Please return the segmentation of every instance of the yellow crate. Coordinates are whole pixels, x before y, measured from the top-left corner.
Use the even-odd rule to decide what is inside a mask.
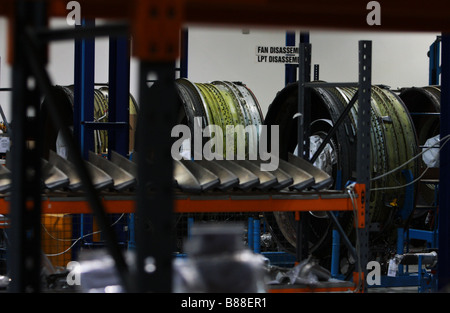
[[[72,216],[69,214],[43,214],[42,217],[41,245],[44,253],[55,267],[66,267],[67,263],[71,261],[71,250],[70,248],[74,242],[72,238]]]

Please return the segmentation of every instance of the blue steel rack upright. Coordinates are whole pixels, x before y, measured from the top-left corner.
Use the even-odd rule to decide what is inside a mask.
[[[130,67],[130,40],[128,36],[109,36],[108,89],[108,122],[94,122],[94,101],[95,75],[95,38],[75,39],[74,52],[75,57],[74,64],[74,136],[78,141],[84,159],[88,160],[89,151],[94,151],[94,130],[108,130],[108,159],[111,155],[112,150],[125,157],[129,156],[129,113]],[[72,216],[73,230],[73,238],[79,238],[84,237],[83,243],[93,244],[90,235],[94,231],[92,214],[81,214]],[[119,227],[115,227],[121,243],[128,241],[127,234]],[[82,19],[82,24],[74,27],[95,27],[95,21]],[[75,260],[79,250],[75,247],[72,251],[72,256]],[[119,214],[115,214],[110,217],[114,220],[119,219]]]
[[[429,60],[429,85],[439,85],[441,70],[441,63],[440,65],[441,57],[441,36],[437,36],[436,40],[430,45],[428,54]]]

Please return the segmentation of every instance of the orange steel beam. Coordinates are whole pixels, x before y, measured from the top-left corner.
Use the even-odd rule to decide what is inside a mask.
[[[362,272],[353,272],[353,282],[357,285],[359,285],[359,289],[357,291],[361,293],[363,292],[365,288],[364,289],[365,282],[364,275],[364,271]]]
[[[175,200],[175,211],[183,213],[238,212],[270,212],[274,211],[287,212],[312,211],[348,211],[353,209],[350,199],[346,198],[322,199],[280,199],[269,197],[266,199],[232,199],[231,197],[227,199],[198,199],[192,198],[185,200]]]
[[[132,38],[133,50],[132,48],[133,55],[142,60],[153,61],[172,61],[178,59],[180,52],[180,34],[184,13],[184,0],[129,0],[125,1],[121,0],[76,0],[80,5],[81,17],[87,19],[100,19],[127,20],[131,27],[130,34]],[[47,3],[47,15],[50,17],[60,17],[65,18],[71,11],[66,8],[67,4],[70,0],[45,0]],[[0,15],[6,15],[12,21],[14,17],[14,0],[2,0],[6,2],[0,5]],[[9,30],[9,43],[13,42],[12,38],[14,34],[14,31],[10,25]],[[9,56],[13,55],[10,49]]]
[[[352,30],[391,31],[434,31],[441,32],[450,30],[450,14],[447,0],[438,0],[426,5],[420,0],[379,1],[381,9],[381,26],[369,26],[366,19],[371,10],[366,7],[369,1],[351,0],[332,1],[326,0],[303,1],[295,0],[226,0],[220,1],[198,0],[186,0],[186,22],[212,24],[234,25],[239,26],[244,25],[277,26],[296,28],[301,27]]]
[[[165,2],[182,10],[183,24],[198,23],[214,25],[232,25],[236,26],[247,25],[265,26],[335,28],[344,29],[386,31],[392,30],[403,31],[436,31],[441,32],[450,30],[450,14],[447,0],[436,0],[426,5],[420,0],[379,1],[381,8],[381,27],[369,26],[365,20],[370,11],[366,7],[369,1],[351,0],[334,1],[326,0],[305,1],[293,0],[185,0],[175,2],[171,1],[133,0],[124,1],[120,0],[79,0],[83,13],[90,18],[128,18],[132,16],[132,10],[146,11],[145,2],[156,4],[160,2]],[[47,0],[50,4],[50,16],[67,16],[67,11],[64,7],[69,0]]]
[[[100,18],[111,19],[127,19],[131,17],[135,8],[137,1],[133,0],[124,1],[122,0],[76,0],[80,4],[82,17],[88,19]],[[69,12],[66,8],[67,4],[70,0],[47,0],[49,16],[58,17],[66,17]]]
[[[224,196],[219,199],[215,196],[198,198],[194,196],[174,200],[175,208],[175,212],[179,213],[236,212],[270,212],[275,211],[290,212],[313,211],[353,211],[353,205],[350,198],[332,198],[298,199],[281,198],[268,195],[264,196],[260,199],[255,199],[251,196],[242,196],[236,199],[235,196]],[[42,200],[42,213],[45,214],[69,213],[74,214],[91,213],[88,202],[81,198],[55,198],[49,197]],[[107,213],[134,213],[135,209],[135,199],[131,197],[105,197],[101,199]],[[0,214],[9,214],[9,200],[0,197]],[[359,211],[364,207],[357,205],[356,210]]]
[[[450,13],[447,0],[437,0],[425,6],[421,0],[378,1],[381,7],[381,26],[368,26],[366,19],[371,10],[366,7],[369,1],[351,0],[334,1],[324,0],[306,1],[290,0],[138,0],[78,0],[81,7],[81,16],[85,18],[120,19],[129,21],[133,40],[133,55],[141,59],[151,61],[174,61],[179,55],[180,29],[193,24],[212,25],[224,25],[240,27],[244,26],[281,27],[285,29],[302,28],[317,28],[351,30],[389,31],[423,31],[446,32],[450,31]],[[65,7],[70,0],[46,0],[48,4],[48,15],[54,17],[66,17],[69,12]],[[0,14],[14,18],[14,0],[2,0],[0,7]]]
[[[42,205],[41,214],[85,214],[92,213],[88,202],[83,199],[77,198],[47,198],[42,200]],[[131,199],[119,200],[111,200],[103,198],[102,202],[107,213],[134,213],[135,201]],[[0,197],[0,214],[9,214],[9,200]]]
[[[181,29],[183,17],[183,0],[134,0],[135,6],[132,15],[132,26],[131,24],[133,39],[133,54],[140,59],[164,61],[170,61],[175,60],[179,57],[180,51],[180,43]]]

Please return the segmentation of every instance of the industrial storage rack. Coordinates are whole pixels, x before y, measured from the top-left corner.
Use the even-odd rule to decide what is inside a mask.
[[[159,167],[145,169],[138,160],[140,185],[135,202],[127,204],[140,216],[137,228],[137,275],[131,275],[122,255],[115,244],[115,236],[106,223],[105,213],[122,204],[118,200],[98,199],[84,167],[80,151],[76,164],[85,185],[87,202],[83,200],[80,204],[80,212],[90,208],[104,233],[108,249],[114,259],[124,285],[128,290],[149,291],[170,291],[171,261],[172,246],[169,241],[171,217],[173,210],[190,210],[194,204],[197,210],[203,204],[209,208],[208,202],[199,202],[194,199],[173,201],[172,180],[172,163],[168,154],[170,127],[174,113],[170,104],[175,104],[174,65],[178,53],[179,31],[185,22],[272,25],[300,25],[366,29],[365,19],[366,11],[357,1],[350,1],[337,7],[324,3],[307,4],[290,2],[288,6],[282,7],[263,1],[207,1],[199,0],[147,1],[137,0],[128,2],[99,0],[79,1],[87,18],[127,19],[128,23],[59,31],[46,30],[48,16],[66,17],[66,2],[61,0],[33,1],[19,0],[8,2],[0,8],[0,14],[8,16],[14,25],[13,39],[10,46],[13,65],[13,117],[15,124],[13,143],[13,191],[10,201],[13,247],[9,258],[13,276],[12,291],[39,291],[39,238],[40,214],[63,203],[49,199],[42,201],[40,189],[39,137],[32,131],[38,127],[39,105],[39,93],[46,93],[55,112],[51,112],[54,122],[58,122],[57,106],[51,99],[51,81],[45,70],[47,40],[85,38],[103,35],[116,36],[133,35],[133,52],[140,60],[140,124],[149,125],[146,129],[138,128],[137,150],[152,152]],[[400,18],[395,21],[387,19],[385,29],[427,30],[450,31],[449,17],[433,14],[437,8],[429,8],[429,14],[423,14],[423,19],[414,18],[415,24],[401,22],[410,15],[399,9],[406,6],[406,0],[394,5],[386,4],[382,8]],[[439,262],[439,283],[444,287],[449,281],[449,254],[446,245],[448,238],[448,212],[442,209],[441,218]],[[358,165],[358,211],[362,217],[359,221],[366,221],[367,217],[365,204],[368,199],[365,190],[369,181],[368,161],[360,158]],[[447,208],[450,201],[444,163],[441,172],[441,207]],[[447,63],[443,61],[442,72],[442,98],[444,104],[450,99]],[[302,201],[302,209],[309,211],[313,209],[310,204],[327,206],[325,210],[338,209],[320,197],[312,202]],[[258,211],[273,210],[275,202],[277,206],[285,200],[270,199],[258,200]],[[449,125],[446,121],[449,113],[447,107],[443,104],[441,113],[442,136],[450,133]],[[150,178],[157,178],[160,183],[155,193],[149,198],[144,187]],[[160,83],[157,88],[149,89],[146,83],[148,73],[157,74]],[[147,274],[143,269],[150,256],[156,261],[156,271]],[[357,226],[362,236],[362,243],[367,250],[367,230],[365,223]],[[450,39],[443,35],[442,42],[444,61],[450,48]],[[231,199],[216,200],[228,206],[232,200],[233,207],[240,211],[239,200]],[[295,201],[288,200],[286,210],[300,211]],[[370,84],[360,76],[359,86],[370,91]],[[157,240],[144,240],[150,232],[160,235]],[[367,94],[359,92],[359,105],[368,99]],[[449,149],[442,149],[441,157],[448,159]],[[314,8],[319,6],[323,8],[319,19]],[[66,138],[70,138],[65,125],[60,125]],[[358,153],[364,151],[363,141],[359,141]],[[352,207],[347,199],[340,209]],[[148,210],[149,202],[160,210]],[[426,17],[433,17],[436,24],[430,24]],[[355,18],[345,17],[351,11]],[[238,7],[238,14],[230,14]],[[79,151],[72,140],[74,151]],[[308,86],[306,82],[299,87]],[[35,145],[25,145],[31,142]]]

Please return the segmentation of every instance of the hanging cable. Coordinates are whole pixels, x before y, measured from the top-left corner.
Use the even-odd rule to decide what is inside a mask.
[[[395,171],[396,171],[412,160],[416,158],[424,153],[430,149],[434,148],[442,141],[444,141],[440,147],[439,146],[439,151],[442,151],[441,150],[450,139],[450,134],[431,146],[424,150],[413,158],[406,162],[404,164],[393,170],[377,177],[374,178],[377,179],[390,174]],[[427,166],[420,176],[408,183],[403,185],[386,187],[374,188],[369,189],[372,191],[388,190],[399,189],[404,188],[413,184],[419,181],[425,174],[429,169],[431,167]],[[371,181],[373,180],[375,179],[371,179]]]
[[[399,170],[409,163],[416,159],[429,150],[435,148],[443,141],[442,145],[440,146],[439,151],[440,151],[449,140],[450,138],[450,134],[445,136],[437,142],[431,146],[427,148],[418,154],[394,169],[387,172],[381,175],[374,177],[370,179],[372,181],[380,179],[393,173]],[[370,190],[374,190],[376,189],[372,189]]]
[[[61,252],[53,254],[45,254],[45,256],[50,257],[62,255],[66,253],[72,249],[76,244],[79,241],[89,236],[103,232],[100,230],[83,235],[76,239],[63,239],[54,237],[48,230],[43,223],[41,225],[46,233],[53,239],[59,241],[74,241],[72,245],[65,250]],[[111,227],[115,226],[122,218],[124,215],[124,213],[122,213],[115,222],[111,224]]]

